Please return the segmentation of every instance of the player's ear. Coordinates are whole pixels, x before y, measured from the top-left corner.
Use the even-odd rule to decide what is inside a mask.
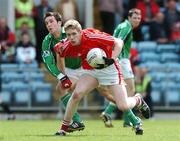
[[[82,35],[82,30],[79,30],[80,35]]]
[[[61,28],[62,24],[62,21],[58,21],[58,24]]]

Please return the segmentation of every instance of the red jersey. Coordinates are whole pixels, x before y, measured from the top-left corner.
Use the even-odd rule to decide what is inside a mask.
[[[88,53],[90,49],[95,48],[100,48],[104,50],[108,58],[111,58],[112,56],[112,49],[114,45],[115,39],[114,41],[114,37],[106,33],[102,32],[98,31],[100,30],[90,29],[84,29],[86,30],[82,30],[82,35],[81,44],[78,46],[72,46],[72,44],[67,40],[65,40],[64,44],[63,42],[63,46],[61,46],[60,51],[60,56],[63,57],[81,57],[82,61],[82,67],[85,69],[94,69],[88,65],[86,58],[87,54]]]

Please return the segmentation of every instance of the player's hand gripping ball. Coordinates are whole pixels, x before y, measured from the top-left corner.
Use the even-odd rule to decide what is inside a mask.
[[[91,49],[88,53],[86,58],[89,65],[94,68],[97,69],[102,69],[107,67],[113,64],[114,63],[114,59],[112,58],[107,58],[107,56],[104,50],[103,50],[99,48],[95,48]]]
[[[94,68],[97,68],[100,64],[103,65],[105,64],[105,60],[102,58],[107,56],[106,55],[105,51],[99,48],[94,48],[92,49],[88,52],[88,53],[86,58],[89,65]]]

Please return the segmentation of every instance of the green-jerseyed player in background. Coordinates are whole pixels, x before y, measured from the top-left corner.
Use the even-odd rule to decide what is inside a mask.
[[[46,27],[49,32],[49,33],[44,39],[42,45],[42,55],[43,61],[46,67],[50,73],[58,79],[58,83],[56,88],[58,91],[61,100],[65,108],[66,106],[71,95],[71,94],[70,89],[73,88],[78,78],[75,78],[82,74],[80,74],[81,62],[80,58],[65,58],[65,63],[63,64],[58,64],[58,60],[61,58],[59,56],[54,49],[54,46],[61,40],[67,37],[62,26],[61,16],[59,13],[55,12],[47,12],[45,15],[44,20]],[[78,113],[75,113],[73,117],[73,121],[69,128],[69,132],[75,131],[78,130],[83,130],[85,127]],[[61,65],[65,65],[66,69],[67,70],[64,70],[60,71]],[[69,79],[71,80],[72,84],[71,88],[69,89],[68,82],[69,84]]]
[[[136,8],[129,10],[128,15],[128,19],[118,25],[114,32],[114,37],[122,39],[124,41],[124,45],[122,50],[118,58],[121,66],[124,79],[127,85],[126,87],[128,94],[128,96],[132,96],[135,94],[135,90],[134,75],[131,66],[129,58],[130,58],[130,51],[131,45],[133,38],[133,29],[139,26],[141,21],[141,11],[138,9],[134,9]],[[108,106],[106,108],[104,112],[102,112],[101,116],[104,122],[106,127],[112,127],[111,116],[111,115],[117,108],[115,104],[111,102],[110,102]],[[127,117],[126,113],[124,113],[124,127],[131,126],[132,126],[133,123],[129,122],[129,120]],[[150,117],[146,117],[144,118],[148,118]]]

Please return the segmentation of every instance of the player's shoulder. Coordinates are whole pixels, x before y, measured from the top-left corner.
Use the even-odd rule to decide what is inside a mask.
[[[50,33],[46,35],[43,41],[44,42],[48,42],[52,39],[52,35]]]
[[[97,29],[90,28],[86,28],[88,29],[83,30],[83,33],[87,38],[92,39],[103,38],[107,36],[112,36],[110,34],[103,32]]]
[[[46,35],[42,42],[42,49],[46,49],[49,48],[50,41],[52,37],[51,38],[51,34],[47,34],[49,35]]]
[[[117,28],[123,29],[124,28],[130,28],[131,27],[129,22],[130,21],[126,20],[125,21],[119,24]]]
[[[88,35],[88,34],[92,35],[90,34],[100,33],[100,31],[96,29],[92,28],[88,28],[86,29],[85,30],[84,28],[83,33]]]

